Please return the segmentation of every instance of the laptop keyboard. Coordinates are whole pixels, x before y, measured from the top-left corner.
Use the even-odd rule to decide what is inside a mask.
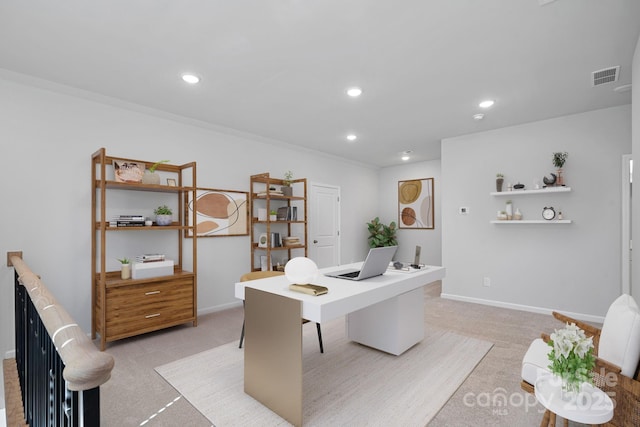
[[[353,271],[355,272],[343,273],[345,274],[340,274],[341,277],[353,278],[357,277],[360,273],[360,271]]]

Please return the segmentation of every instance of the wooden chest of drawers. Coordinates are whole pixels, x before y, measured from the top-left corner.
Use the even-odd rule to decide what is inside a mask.
[[[169,276],[163,278],[107,282],[104,291],[104,318],[97,317],[97,330],[104,334],[105,341],[108,342],[181,324],[196,321],[194,281],[194,274],[184,273],[179,275]],[[103,302],[99,296],[96,307],[101,310]],[[103,295],[98,290],[97,295]]]

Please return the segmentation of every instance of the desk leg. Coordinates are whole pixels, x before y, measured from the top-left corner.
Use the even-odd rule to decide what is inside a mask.
[[[296,426],[302,426],[302,341],[301,302],[292,299],[247,287],[245,293],[244,391],[251,396],[288,421]]]

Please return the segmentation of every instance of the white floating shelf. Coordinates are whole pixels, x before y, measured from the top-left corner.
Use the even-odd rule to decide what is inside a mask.
[[[514,196],[521,195],[542,194],[555,193],[570,192],[572,187],[550,187],[542,189],[534,190],[517,190],[498,192],[491,192],[490,195],[493,196]]]
[[[496,224],[568,224],[572,223],[572,220],[493,220],[489,223]]]

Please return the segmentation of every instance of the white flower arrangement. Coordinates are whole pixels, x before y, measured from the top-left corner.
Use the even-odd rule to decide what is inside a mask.
[[[573,323],[567,324],[565,328],[558,330],[551,334],[549,344],[552,348],[548,356],[551,363],[548,367],[553,373],[562,378],[564,386],[571,391],[577,391],[581,383],[586,382],[593,385],[591,372],[595,365],[595,357],[593,354],[594,346],[592,337],[586,337],[585,332]]]

